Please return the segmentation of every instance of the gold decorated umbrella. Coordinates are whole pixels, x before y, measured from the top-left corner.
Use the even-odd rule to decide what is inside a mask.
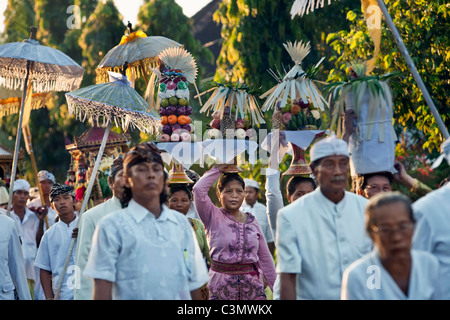
[[[143,31],[133,31],[132,25],[128,22],[129,34],[123,36],[119,44],[108,51],[104,58],[100,62],[96,70],[97,76],[97,83],[109,82],[108,71],[120,72],[125,62],[129,63],[127,72],[133,71],[137,77],[143,75],[147,84],[148,83],[147,72],[150,72],[149,68],[154,68],[158,66],[158,55],[165,49],[172,47],[182,47],[180,43],[162,36],[147,36]]]
[[[18,127],[10,186],[10,196],[6,215],[10,215],[12,197],[12,193],[17,167],[17,162],[20,145],[20,140],[23,128],[28,126],[28,120],[30,113],[32,102],[31,96],[33,92],[42,93],[54,91],[67,91],[76,89],[80,86],[84,72],[83,68],[71,58],[59,50],[46,46],[40,45],[36,38],[37,27],[31,27],[30,38],[20,42],[7,43],[0,46],[0,86],[15,90],[22,89],[22,97]],[[23,131],[26,137],[30,132]]]

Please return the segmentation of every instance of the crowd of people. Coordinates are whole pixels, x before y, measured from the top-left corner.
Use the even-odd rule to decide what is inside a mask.
[[[445,184],[434,190],[408,175],[402,164],[396,164],[397,175],[383,172],[360,176],[350,192],[348,187],[350,154],[345,140],[330,135],[315,142],[310,150],[311,177],[294,176],[288,181],[285,193],[280,188],[280,172],[271,166],[266,170],[265,191],[266,204],[260,203],[261,187],[257,180],[243,179],[239,173],[224,171],[224,165],[215,164],[201,176],[190,170],[193,184],[171,184],[159,149],[151,142],[140,143],[112,163],[108,181],[112,197],[80,214],[76,210],[74,189],[66,184],[58,184],[50,172],[41,170],[38,177],[43,196],[30,200],[31,186],[25,179],[14,181],[9,218],[4,209],[8,202],[8,193],[0,189],[0,262],[0,299],[19,300],[100,300],[109,299],[132,300],[162,299],[171,300],[264,300],[272,299],[353,300],[450,299],[450,266],[450,184]],[[414,202],[391,187],[394,180],[402,183],[421,196]],[[450,140],[446,139],[440,149],[450,165]],[[214,184],[217,201],[209,196]],[[75,250],[70,251],[71,241],[76,241]]]

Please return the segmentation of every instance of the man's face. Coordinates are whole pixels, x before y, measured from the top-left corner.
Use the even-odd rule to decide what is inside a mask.
[[[302,196],[313,191],[314,191],[314,189],[313,185],[309,182],[301,182],[296,184],[294,193],[292,195],[288,195],[288,200],[290,203],[293,202]]]
[[[70,215],[74,213],[74,199],[70,194],[66,193],[65,193],[55,197],[52,202],[54,208],[57,212],[60,217],[64,217]]]
[[[21,207],[25,207],[29,198],[29,192],[25,190],[18,190],[13,193],[12,204],[15,206]]]
[[[40,184],[42,191],[44,195],[49,195],[51,188],[53,184],[54,183],[50,180],[46,179],[47,180],[40,181]]]
[[[335,191],[340,191],[345,190],[347,183],[347,179],[349,168],[349,161],[348,157],[344,156],[329,156],[324,158],[320,161],[318,166],[314,167],[314,174],[322,190]]]
[[[245,187],[245,203],[251,206],[253,206],[256,202],[258,198],[259,192],[260,191],[253,187]]]
[[[124,190],[124,181],[123,177],[124,173],[123,169],[122,169],[118,171],[114,177],[114,179],[110,185],[110,187],[112,191],[114,196],[118,198],[121,198],[123,194]]]
[[[164,167],[160,164],[156,162],[145,162],[134,165],[130,168],[128,174],[124,176],[125,178],[125,186],[129,187],[132,191],[133,199],[142,199],[146,201],[148,198],[157,197],[159,200],[160,195],[163,191],[165,184]]]
[[[381,192],[384,192],[391,191],[391,187],[389,179],[385,176],[381,175],[376,175],[378,176],[373,176],[368,179],[367,180],[366,186],[363,191],[363,195],[367,198],[370,198],[377,194]]]

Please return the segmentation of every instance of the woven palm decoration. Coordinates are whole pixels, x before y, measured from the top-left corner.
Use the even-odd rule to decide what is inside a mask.
[[[328,106],[328,103],[317,87],[312,77],[317,73],[324,58],[321,59],[314,67],[310,68],[306,71],[301,67],[301,64],[304,59],[309,53],[311,47],[309,42],[305,44],[301,41],[295,43],[287,42],[287,44],[283,44],[295,64],[285,76],[281,79],[277,79],[279,83],[259,97],[262,99],[268,97],[262,107],[262,111],[266,111],[274,107],[277,103],[277,101],[281,101],[281,106],[284,106],[287,102],[289,97],[292,101],[300,99],[306,104],[311,103],[318,109],[322,111]]]

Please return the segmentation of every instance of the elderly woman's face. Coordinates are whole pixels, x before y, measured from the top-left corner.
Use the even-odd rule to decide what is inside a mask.
[[[244,188],[240,182],[236,180],[230,180],[224,187],[222,191],[218,193],[219,200],[223,208],[229,212],[233,212],[239,210],[243,202],[245,196],[245,192]]]
[[[169,199],[169,208],[177,211],[186,215],[189,210],[191,202],[187,193],[181,190],[173,193]]]
[[[410,254],[414,226],[406,206],[403,202],[398,201],[380,206],[374,210],[372,215],[373,223],[370,233],[372,240],[379,250],[381,258],[394,259]]]

